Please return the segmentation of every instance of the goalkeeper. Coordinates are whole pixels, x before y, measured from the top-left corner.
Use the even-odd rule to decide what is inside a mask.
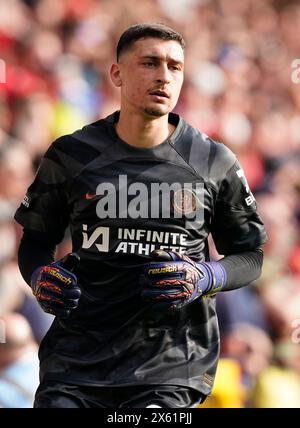
[[[120,110],[73,133],[59,138],[50,146],[43,158],[36,176],[14,218],[25,228],[19,250],[19,264],[21,272],[43,310],[56,316],[40,347],[40,383],[35,399],[35,408],[80,408],[97,407],[124,408],[147,407],[188,408],[201,403],[212,390],[219,354],[220,339],[215,305],[216,294],[246,285],[260,276],[263,257],[261,246],[267,239],[263,223],[256,210],[256,203],[235,155],[225,145],[216,142],[188,124],[182,117],[172,112],[177,102],[183,82],[184,68],[184,40],[178,32],[163,24],[136,24],[124,32],[118,43],[116,61],[111,67],[110,76],[113,83],[121,92]],[[68,226],[72,237],[72,254],[60,260],[55,260],[55,248],[62,240]],[[219,253],[225,256],[219,261],[209,260],[208,240],[210,233]]]

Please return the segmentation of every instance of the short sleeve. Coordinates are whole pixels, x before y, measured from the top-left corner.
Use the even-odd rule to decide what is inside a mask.
[[[57,244],[63,239],[64,233],[69,221],[69,213],[68,200],[70,181],[65,166],[62,164],[56,142],[54,142],[47,151],[40,164],[35,178],[28,190],[20,206],[15,213],[15,220],[27,230],[42,233],[45,239],[52,243]]]
[[[234,165],[229,169],[221,182],[215,204],[211,227],[211,232],[217,249],[220,254],[226,255],[249,250],[259,247],[267,240],[267,236],[264,225],[262,220],[257,212],[257,205],[254,197],[250,189],[243,170],[236,160]]]

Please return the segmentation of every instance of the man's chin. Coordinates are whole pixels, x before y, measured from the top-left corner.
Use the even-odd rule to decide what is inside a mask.
[[[169,113],[169,110],[167,109],[157,108],[154,107],[150,108],[145,108],[144,111],[148,116],[155,117],[161,117]]]

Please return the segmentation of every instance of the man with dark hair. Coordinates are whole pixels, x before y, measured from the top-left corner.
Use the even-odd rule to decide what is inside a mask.
[[[120,111],[55,141],[45,154],[36,177],[15,216],[25,229],[19,251],[20,270],[43,309],[57,316],[40,347],[41,383],[36,394],[35,407],[112,407],[116,408],[155,407],[186,408],[196,406],[211,392],[219,354],[219,333],[215,308],[215,294],[247,285],[260,276],[263,258],[260,246],[267,240],[264,226],[256,211],[256,204],[239,163],[228,148],[188,125],[180,116],[171,112],[176,105],[183,82],[184,64],[184,41],[177,32],[161,24],[143,24],[130,27],[121,37],[118,46],[118,61],[111,66],[110,74],[113,84],[121,90]],[[53,262],[55,246],[62,240],[68,224],[71,231],[74,256]],[[225,257],[218,261],[209,261],[208,240],[210,233],[218,250]]]
[[[185,42],[181,34],[169,27],[165,25],[157,23],[150,24],[137,24],[130,27],[122,34],[119,40],[117,47],[117,61],[119,61],[121,53],[130,49],[134,43],[138,40],[146,38],[157,38],[161,40],[172,41],[177,41],[184,51],[185,46]]]

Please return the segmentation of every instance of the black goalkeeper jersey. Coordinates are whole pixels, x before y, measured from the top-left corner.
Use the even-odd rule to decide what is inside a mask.
[[[63,321],[56,318],[40,346],[41,379],[58,379],[68,383],[110,386],[119,385],[165,384],[189,386],[208,395],[211,390],[219,354],[219,336],[214,297],[199,299],[175,314],[155,313],[151,304],[141,301],[139,279],[143,264],[149,261],[150,252],[157,248],[166,248],[184,253],[197,261],[208,260],[207,237],[211,233],[219,253],[226,255],[253,249],[265,243],[266,235],[262,221],[256,212],[256,204],[240,166],[232,152],[224,145],[216,142],[190,126],[176,114],[169,114],[169,121],[177,127],[169,139],[154,148],[135,148],[119,139],[114,126],[120,113],[116,112],[105,119],[100,120],[54,142],[47,151],[40,165],[36,177],[15,216],[16,220],[27,230],[38,232],[45,241],[57,244],[62,240],[66,227],[70,226],[73,248],[80,256],[81,261],[76,273],[82,293],[78,308],[73,311],[68,319]]]

